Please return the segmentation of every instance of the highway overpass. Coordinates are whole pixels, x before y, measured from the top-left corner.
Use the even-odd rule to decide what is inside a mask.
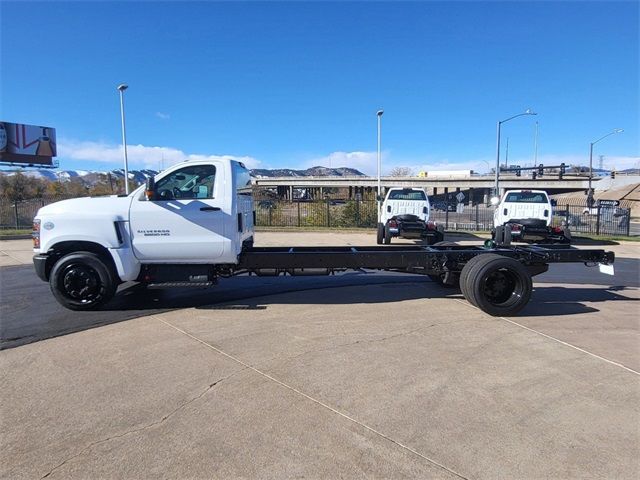
[[[258,188],[264,188],[277,189],[278,195],[283,198],[293,199],[293,189],[304,189],[310,192],[311,198],[322,198],[325,188],[348,188],[350,198],[354,193],[370,191],[378,185],[376,177],[359,176],[353,177],[309,177],[270,177],[254,178],[254,185]],[[482,176],[458,177],[381,177],[381,184],[383,189],[389,187],[419,187],[425,189],[429,195],[437,195],[460,191],[471,191],[471,198],[483,197],[489,194],[495,183],[494,176]],[[557,193],[584,190],[588,189],[588,177],[584,175],[566,175],[560,180],[557,175],[534,179],[530,177],[510,175],[500,175],[500,189],[539,189]],[[595,189],[599,178],[594,177],[593,184]]]

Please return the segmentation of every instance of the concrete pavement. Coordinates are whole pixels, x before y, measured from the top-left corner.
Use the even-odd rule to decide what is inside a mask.
[[[583,478],[637,478],[640,473],[640,362],[637,287],[607,288],[596,285],[536,284],[538,303],[531,303],[518,318],[491,318],[470,305],[454,292],[444,293],[437,284],[408,280],[402,283],[307,290],[155,314],[39,342],[0,352],[1,408],[0,478]],[[363,237],[286,235],[268,235],[269,242],[297,244],[363,244]]]

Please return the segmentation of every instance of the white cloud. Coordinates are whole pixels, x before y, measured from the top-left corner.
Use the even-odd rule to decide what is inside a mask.
[[[162,120],[166,120],[170,119],[170,115],[166,113],[160,112],[156,112],[155,116],[159,118]]]
[[[436,160],[408,165],[401,165],[411,167],[416,174],[422,171],[431,172],[435,171],[468,170],[472,170],[475,172],[485,172],[495,165],[495,161],[485,160],[480,159],[464,161],[453,161],[446,159],[439,159]]]
[[[345,167],[357,169],[365,174],[372,175],[376,173],[377,169],[377,152],[364,152],[360,151],[348,152],[336,151],[325,156],[312,159],[305,162],[305,167],[322,166],[336,168],[341,167]],[[383,160],[385,156],[383,152],[382,156]]]
[[[167,167],[179,162],[190,160],[218,160],[223,159],[241,161],[249,168],[256,168],[260,165],[260,161],[253,157],[222,154],[200,154],[186,153],[178,149],[168,147],[148,146],[140,145],[127,145],[127,154],[130,168],[149,168],[158,169],[161,165]],[[123,159],[122,146],[97,142],[78,142],[60,139],[58,143],[58,154],[61,159],[70,159],[80,161],[121,164]]]

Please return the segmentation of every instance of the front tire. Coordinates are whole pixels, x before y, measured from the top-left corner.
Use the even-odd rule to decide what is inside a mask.
[[[64,256],[57,261],[52,269],[49,280],[51,291],[58,302],[68,309],[81,311],[86,310],[95,310],[110,300],[115,294],[117,287],[117,277],[112,267],[93,252],[75,252]]]

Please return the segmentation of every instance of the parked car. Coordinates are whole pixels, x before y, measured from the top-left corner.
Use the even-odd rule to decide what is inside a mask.
[[[586,207],[583,210],[583,215],[598,215],[599,211],[601,216],[620,216],[624,215],[624,209],[619,208],[616,204],[603,203],[598,206],[590,207],[592,208]]]
[[[456,204],[454,203],[450,203],[442,201],[438,201],[440,202],[434,202],[433,207],[432,205],[433,210],[438,211],[443,211],[456,212]]]
[[[274,201],[268,200],[263,200],[258,202],[258,207],[262,209],[268,209],[266,210],[273,209],[274,209],[276,205]]]
[[[444,237],[444,228],[429,220],[430,204],[424,189],[414,188],[390,188],[382,205],[381,220],[377,229],[377,244],[389,244],[392,237],[415,238],[425,239],[429,245],[442,241]]]

